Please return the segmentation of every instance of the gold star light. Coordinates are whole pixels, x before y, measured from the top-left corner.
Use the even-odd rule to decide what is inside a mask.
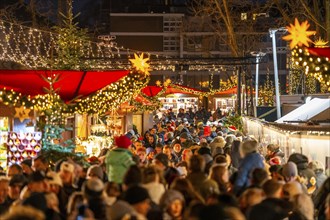
[[[149,58],[145,58],[144,60],[143,55],[144,55],[143,53],[139,56],[136,54],[134,54],[134,59],[129,59],[133,66],[137,71],[140,71],[144,73],[146,77],[147,76],[150,75],[149,70],[150,70],[150,66],[149,63],[147,63],[149,60]]]
[[[170,85],[171,83],[171,79],[166,79],[164,83],[165,88],[166,87]]]
[[[300,46],[304,45],[307,47],[309,46],[309,42],[313,42],[309,39],[309,36],[313,35],[317,32],[313,31],[307,31],[310,25],[307,20],[304,22],[301,23],[301,25],[296,17],[295,19],[295,24],[290,24],[290,26],[287,26],[288,31],[290,34],[286,36],[283,37],[283,39],[287,41],[291,41],[290,46],[291,49],[295,47],[296,45]]]
[[[23,108],[25,107],[21,107],[19,108],[15,108],[15,113],[14,118],[19,118],[20,122],[22,122],[26,119],[30,117],[29,116],[30,110],[28,109]]]
[[[323,48],[327,47],[328,41],[324,41],[324,40],[320,38],[314,42],[315,47],[319,48]]]

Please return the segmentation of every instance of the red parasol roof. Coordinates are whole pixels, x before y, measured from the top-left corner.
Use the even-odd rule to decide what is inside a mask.
[[[237,94],[237,87],[233,87],[233,88],[223,91],[215,93],[217,94],[215,95],[230,95]]]
[[[44,88],[49,88],[48,83],[42,78],[60,74],[58,82],[54,83],[54,89],[59,89],[58,93],[64,101],[68,101],[78,96],[85,97],[98,90],[103,88],[108,85],[119,80],[130,72],[126,70],[106,71],[101,72],[93,71],[78,71],[56,70],[51,71],[47,70],[0,70],[0,89],[6,88],[8,89],[12,89],[25,95],[29,95],[34,96],[40,94],[45,94]]]
[[[187,91],[190,90],[198,92],[201,92],[202,94],[202,91],[197,89],[192,88],[180,85],[174,85],[176,86],[175,88],[170,86],[167,87],[165,93],[165,95],[177,93],[186,94],[192,94],[194,93]],[[142,90],[143,93],[151,97],[156,96],[163,88],[164,87],[154,86],[148,86],[143,89]]]
[[[150,97],[153,97],[157,95],[163,88],[164,87],[154,86],[147,86],[141,90],[143,93]]]
[[[330,59],[330,47],[323,48],[319,48],[315,47],[314,48],[310,47],[311,48],[308,48],[309,53],[316,56],[327,57]]]
[[[173,88],[175,87],[168,86],[166,91],[165,94],[172,94],[176,93],[187,94],[194,94],[188,90],[190,90],[202,93],[202,91],[197,89],[184,86],[180,85],[174,85],[178,88]]]

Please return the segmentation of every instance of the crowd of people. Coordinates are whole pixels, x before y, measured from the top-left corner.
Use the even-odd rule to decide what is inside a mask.
[[[191,114],[176,115],[171,111],[162,117],[156,117],[154,126],[142,135],[134,128],[114,139],[113,146],[102,150],[99,156],[88,158],[89,166],[85,166],[70,158],[64,158],[52,166],[47,158],[42,153],[32,160],[26,159],[20,164],[12,164],[0,177],[0,220],[43,220],[83,220],[125,220],[130,219],[147,220],[216,220],[220,219],[239,220],[280,220],[284,219],[295,220],[330,220],[330,179],[327,175],[323,164],[319,161],[313,161],[303,154],[295,153],[285,156],[278,145],[269,143],[264,150],[261,143],[231,126],[226,127],[219,123],[210,124],[202,118],[196,117],[190,118]]]

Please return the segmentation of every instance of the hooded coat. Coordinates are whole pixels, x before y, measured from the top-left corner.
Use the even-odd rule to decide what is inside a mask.
[[[108,180],[120,184],[123,182],[123,178],[126,172],[130,166],[135,164],[135,163],[132,158],[132,154],[128,149],[120,148],[115,148],[107,153],[105,161],[106,165],[106,169],[108,176]]]

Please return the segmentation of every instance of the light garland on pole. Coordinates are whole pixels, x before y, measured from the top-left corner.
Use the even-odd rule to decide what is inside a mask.
[[[305,74],[307,75],[311,75],[319,81],[323,86],[327,87],[327,90],[330,91],[330,62],[328,57],[323,57],[312,55],[310,52],[311,48],[309,48],[309,43],[312,42],[308,37],[316,33],[313,31],[307,31],[310,25],[309,25],[308,21],[303,22],[300,24],[298,20],[299,19],[295,19],[295,25],[291,24],[287,28],[290,34],[282,38],[285,40],[290,41],[290,47],[292,50],[291,55],[291,59],[294,65],[302,67]],[[324,49],[329,49],[325,47],[326,42],[322,41],[323,40],[319,40],[315,42],[315,48]]]

